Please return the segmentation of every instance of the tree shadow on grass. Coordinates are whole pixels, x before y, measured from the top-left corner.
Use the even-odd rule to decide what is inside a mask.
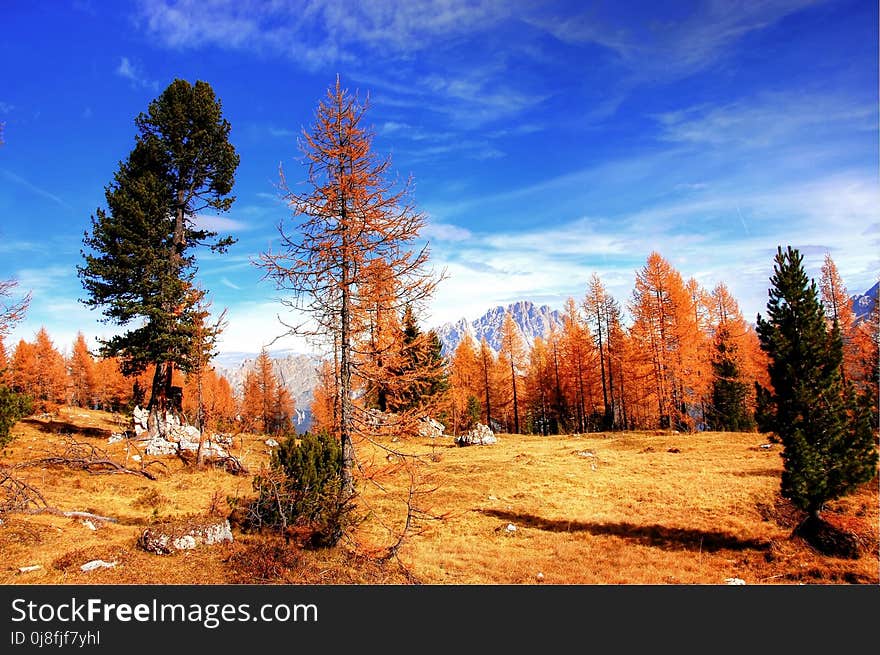
[[[669,527],[661,525],[638,525],[626,522],[616,523],[602,523],[546,519],[533,515],[493,509],[480,509],[481,513],[525,527],[529,527],[552,532],[585,532],[595,535],[615,536],[645,545],[670,550],[681,550],[715,552],[721,550],[754,550],[765,551],[770,549],[770,542],[751,539],[741,539],[725,532]]]
[[[32,426],[45,433],[54,434],[79,434],[86,437],[101,438],[108,438],[112,435],[112,430],[90,426],[82,426],[63,421],[52,420],[46,421],[30,418],[26,418],[21,421]]]

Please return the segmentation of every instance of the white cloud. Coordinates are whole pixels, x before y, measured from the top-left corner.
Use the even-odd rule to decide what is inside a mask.
[[[472,234],[469,230],[453,224],[429,222],[422,231],[423,236],[432,239],[440,241],[463,241],[471,238]]]
[[[134,87],[148,88],[154,90],[158,90],[158,82],[156,81],[147,79],[135,64],[127,57],[120,57],[120,62],[115,71],[117,75],[130,81]]]
[[[877,223],[880,192],[874,179],[856,173],[783,186],[771,191],[720,192],[707,199],[658,204],[608,220],[604,217],[587,217],[550,226],[478,234],[453,246],[441,243],[434,249],[434,265],[447,268],[450,276],[440,287],[431,312],[436,323],[478,316],[490,306],[520,299],[557,298],[556,308],[569,296],[581,299],[591,272],[598,272],[610,290],[624,305],[629,300],[636,272],[654,249],[670,261],[686,278],[694,276],[708,289],[723,280],[737,297],[747,319],[751,320],[766,306],[766,292],[777,244],[803,248],[808,275],[818,278],[824,252],[831,252],[851,293],[865,290],[873,284],[880,266],[880,236],[864,234],[865,227]]]
[[[291,325],[297,324],[304,319],[279,302],[263,301],[247,301],[228,307],[226,316],[227,326],[218,339],[218,351],[223,352],[259,352],[264,346],[272,350],[287,349],[297,352],[320,352],[320,347],[303,337],[289,335],[289,330],[281,321]]]
[[[676,17],[670,17],[667,6],[662,3],[644,5],[636,12],[603,12],[602,5],[574,15],[562,15],[557,12],[535,13],[525,19],[564,42],[574,44],[594,43],[607,48],[619,63],[629,70],[632,82],[678,79],[711,67],[729,51],[737,41],[752,32],[759,31],[773,25],[787,16],[824,0],[765,0],[742,3],[726,2],[706,2],[692,3]]]
[[[774,146],[801,138],[815,139],[818,132],[847,129],[865,132],[876,131],[876,103],[855,103],[850,100],[826,94],[813,94],[801,92],[768,93],[721,106],[701,105],[654,116],[663,128],[662,138],[674,142],[730,147],[757,147]]]
[[[202,214],[196,216],[194,223],[197,228],[212,231],[224,233],[229,232],[237,232],[246,231],[252,228],[250,224],[242,221],[230,218],[226,216]]]

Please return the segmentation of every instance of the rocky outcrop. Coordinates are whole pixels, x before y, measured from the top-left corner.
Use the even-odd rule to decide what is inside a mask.
[[[437,438],[442,437],[445,430],[445,426],[437,420],[427,416],[424,416],[418,420],[418,433],[420,437]]]
[[[150,435],[148,421],[148,410],[135,407],[133,413],[133,422],[135,438],[142,442],[145,454],[150,456],[176,454],[182,451],[197,452],[201,438],[200,430],[194,426],[182,424],[176,415],[168,413],[158,419],[158,427],[156,434]],[[232,436],[227,434],[214,434],[207,437],[202,445],[202,453],[206,459],[222,459],[230,456],[224,447],[229,447],[232,442]]]
[[[497,439],[491,429],[487,426],[481,423],[477,423],[475,427],[466,433],[456,437],[455,442],[460,447],[475,445],[489,445],[497,443]]]
[[[137,544],[142,549],[155,554],[170,554],[177,551],[193,549],[197,547],[211,545],[233,541],[233,537],[228,519],[221,522],[196,524],[191,522],[181,523],[168,523],[148,528],[139,537]]]

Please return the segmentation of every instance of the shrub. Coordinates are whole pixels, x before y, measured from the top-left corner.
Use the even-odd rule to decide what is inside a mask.
[[[15,423],[21,418],[30,414],[32,410],[32,406],[30,398],[25,395],[16,393],[4,386],[0,386],[0,446],[4,446],[11,441],[10,430]]]
[[[247,527],[278,529],[288,535],[301,535],[309,546],[334,546],[341,538],[351,513],[351,498],[344,498],[342,482],[342,454],[340,445],[325,432],[313,433],[308,432],[298,437],[289,437],[281,442],[271,457],[269,471],[254,478],[254,489],[258,495],[249,508],[245,522]]]

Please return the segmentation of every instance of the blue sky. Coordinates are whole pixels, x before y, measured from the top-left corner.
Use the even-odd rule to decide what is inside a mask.
[[[831,252],[852,294],[872,286],[880,270],[880,190],[878,186],[877,3],[873,1],[750,0],[746,2],[485,2],[461,0],[260,2],[250,0],[28,1],[4,2],[0,49],[0,121],[5,122],[5,145],[0,148],[0,278],[14,278],[34,295],[29,315],[6,340],[11,345],[45,325],[59,346],[68,349],[78,329],[91,338],[114,330],[77,301],[84,295],[75,271],[91,214],[104,205],[103,189],[134,143],[134,117],[176,77],[210,82],[221,101],[241,163],[236,176],[236,201],[228,215],[202,218],[240,239],[227,255],[201,257],[199,280],[230,319],[221,350],[253,351],[280,334],[278,293],[251,262],[277,240],[276,225],[290,214],[277,195],[279,163],[292,184],[304,179],[296,137],[311,124],[317,102],[339,74],[345,87],[371,97],[367,120],[376,128],[375,150],[392,155],[394,171],[415,178],[414,200],[428,216],[433,265],[448,271],[424,324],[476,317],[492,306],[527,298],[559,309],[567,296],[582,299],[590,273],[598,272],[619,301],[628,301],[636,272],[653,249],[708,287],[725,280],[751,321],[764,308],[776,245],[800,246],[815,277],[825,252]],[[280,340],[274,347],[302,347],[296,341]]]

